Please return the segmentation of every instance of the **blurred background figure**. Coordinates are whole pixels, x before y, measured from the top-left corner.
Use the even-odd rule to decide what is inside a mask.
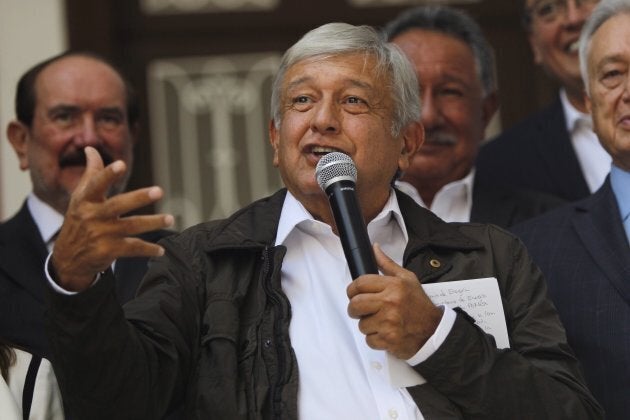
[[[585,197],[599,188],[610,168],[610,157],[601,146],[592,130],[592,123],[584,102],[583,85],[580,75],[578,59],[578,38],[584,23],[599,0],[526,0],[523,5],[524,23],[536,64],[540,65],[550,77],[556,80],[560,87],[558,97],[551,105],[507,130],[482,148],[477,163],[478,172],[480,177],[503,182],[508,185],[544,191],[567,200],[574,200]],[[515,96],[512,101],[520,101]]]
[[[85,168],[84,147],[94,146],[106,163],[121,159],[131,171],[139,110],[133,90],[117,70],[101,58],[86,53],[68,53],[52,57],[34,66],[24,74],[17,85],[15,99],[15,119],[8,124],[7,135],[22,170],[29,170],[33,187],[21,208],[14,216],[0,225],[0,338],[40,356],[48,358],[50,353],[44,323],[46,280],[42,269],[46,256],[51,250],[62,222],[72,193]],[[116,261],[115,269],[121,277],[115,290],[121,304],[131,299],[147,267],[147,259],[128,258]],[[123,178],[109,192],[110,196],[122,192],[126,186],[128,176]],[[154,242],[166,234],[162,230],[144,238]]]
[[[19,349],[10,347],[7,343],[0,339],[0,417],[4,420],[64,420],[64,413],[59,388],[51,365],[49,361]]]
[[[607,419],[626,419],[630,410],[630,279],[630,18],[630,3],[626,0],[603,0],[594,12],[584,29],[580,43],[580,59],[588,93],[587,105],[593,116],[594,128],[602,145],[612,158],[612,168],[602,187],[592,196],[515,227],[514,230],[526,244],[534,260],[542,270],[549,286],[549,291],[567,331],[568,340],[582,364],[588,385],[605,410]]]
[[[384,31],[388,39],[400,47],[413,64],[419,80],[422,103],[421,123],[425,132],[425,141],[413,158],[397,187],[410,195],[421,205],[429,209],[446,221],[492,223],[506,227],[535,216],[561,203],[559,199],[539,193],[501,187],[495,182],[475,176],[474,164],[488,125],[498,106],[497,84],[493,51],[474,20],[461,11],[443,6],[425,6],[408,10],[386,25]]]

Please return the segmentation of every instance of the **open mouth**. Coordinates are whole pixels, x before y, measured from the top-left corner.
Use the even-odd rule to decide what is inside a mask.
[[[321,157],[329,153],[334,152],[338,152],[339,150],[333,148],[327,147],[315,146],[313,147],[312,147],[310,152],[315,155]]]
[[[578,54],[579,50],[579,39],[576,40],[570,43],[565,47],[565,51],[570,54]]]

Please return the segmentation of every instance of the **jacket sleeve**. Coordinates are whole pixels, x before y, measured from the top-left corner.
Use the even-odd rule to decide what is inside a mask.
[[[95,285],[83,292],[70,296],[59,294],[51,290],[49,294],[48,332],[53,354],[52,361],[65,402],[72,417],[80,419],[160,419],[171,407],[181,405],[195,355],[199,326],[199,306],[194,271],[190,266],[195,259],[180,248],[164,243],[167,256],[153,260],[136,299],[121,308],[116,299],[113,274],[110,269]]]
[[[547,296],[547,290],[541,271],[533,264],[519,240],[499,229],[489,228],[489,252],[494,254],[492,271],[499,281],[510,340],[510,349],[496,349],[493,337],[483,332],[465,312],[459,311],[453,328],[440,348],[428,359],[414,368],[430,383],[429,389],[443,395],[454,405],[465,419],[596,419],[603,418],[602,410],[587,389],[578,363],[567,343],[565,332],[553,305]]]

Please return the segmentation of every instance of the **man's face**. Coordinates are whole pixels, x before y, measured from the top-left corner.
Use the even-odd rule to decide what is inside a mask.
[[[35,83],[36,103],[32,124],[30,128],[20,123],[14,126],[20,139],[11,141],[19,156],[21,169],[30,170],[34,194],[63,214],[66,210],[69,198],[85,169],[84,149],[87,145],[96,147],[106,164],[121,158],[131,170],[133,141],[127,119],[126,94],[123,81],[110,67],[94,59],[81,56],[69,56],[51,64],[38,75]],[[126,183],[126,179],[115,186],[113,193],[120,192]]]
[[[309,59],[298,62],[289,68],[283,80],[281,96],[282,118],[280,128],[271,123],[270,137],[274,152],[274,165],[278,166],[285,185],[315,217],[327,221],[330,213],[328,201],[316,181],[315,168],[320,158],[327,152],[339,151],[351,156],[358,170],[357,191],[364,215],[368,218],[375,216],[385,202],[389,194],[390,183],[399,165],[404,169],[408,163],[409,148],[416,149],[415,140],[402,133],[396,139],[391,135],[392,119],[392,100],[387,89],[386,75],[376,75],[374,57],[358,54],[349,54],[324,58]]]
[[[575,0],[566,0],[566,11],[561,7],[556,7],[553,0],[526,0],[526,7],[530,12],[531,20],[529,38],[533,53],[535,62],[543,67],[547,73],[568,90],[580,94],[583,86],[579,70],[578,43],[580,32],[586,20],[590,15],[597,1],[591,0],[583,1],[580,7],[576,6]],[[546,4],[551,4],[553,8],[558,10],[555,19],[542,19],[534,12],[539,9],[543,11],[550,10]]]
[[[615,164],[626,171],[630,171],[630,42],[630,14],[625,13],[614,16],[604,23],[594,34],[588,56],[588,64],[590,97],[587,102],[592,114],[594,129],[598,136],[601,143],[611,156]]]
[[[472,167],[480,144],[484,137],[485,128],[496,108],[494,92],[485,99],[475,60],[471,49],[463,42],[449,35],[420,29],[412,29],[393,38],[392,42],[400,47],[414,65],[419,80],[422,102],[422,112],[421,121],[425,131],[425,142],[414,156],[411,164],[402,179],[415,185],[420,191],[420,186],[441,187],[466,176]]]

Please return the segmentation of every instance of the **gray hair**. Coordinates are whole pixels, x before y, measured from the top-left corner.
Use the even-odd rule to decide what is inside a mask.
[[[630,13],[630,2],[627,0],[605,0],[598,4],[584,26],[581,33],[579,43],[579,58],[581,75],[584,83],[586,94],[590,96],[588,64],[588,56],[590,49],[592,38],[597,30],[608,20],[616,15],[624,13]]]
[[[484,95],[488,95],[497,89],[494,51],[484,36],[480,27],[470,16],[463,12],[449,7],[432,5],[433,6],[420,6],[407,10],[385,26],[383,31],[389,42],[398,35],[413,29],[419,29],[443,33],[463,41],[472,51],[476,64],[478,77],[482,84]]]
[[[403,128],[420,119],[420,103],[417,79],[413,67],[407,58],[395,45],[385,42],[377,31],[368,26],[355,26],[344,23],[328,23],[308,32],[284,54],[280,67],[273,82],[271,102],[271,115],[277,128],[281,125],[282,113],[281,106],[282,84],[287,71],[290,67],[303,60],[315,58],[324,59],[345,54],[362,53],[366,55],[375,57],[377,62],[375,72],[384,72],[388,77],[388,85],[393,103],[392,128],[392,136],[397,137]]]

